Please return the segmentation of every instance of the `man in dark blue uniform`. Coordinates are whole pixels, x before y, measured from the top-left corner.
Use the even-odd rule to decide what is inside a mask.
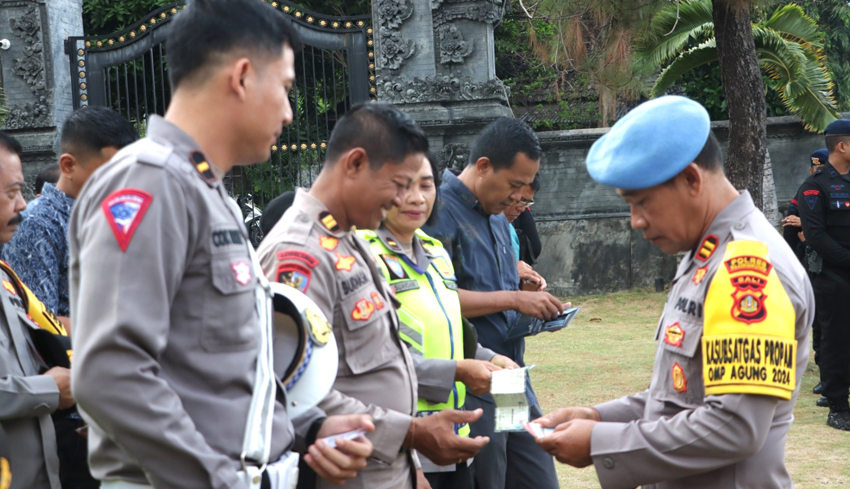
[[[807,245],[815,251],[823,264],[813,263],[810,270],[816,273],[812,281],[816,300],[817,320],[821,327],[820,348],[820,369],[824,395],[828,400],[830,410],[826,424],[836,429],[850,431],[850,406],[847,401],[850,388],[850,302],[846,299],[850,291],[850,120],[843,119],[832,122],[825,130],[826,146],[829,152],[829,161],[804,182],[799,194],[799,208],[803,232]]]
[[[814,276],[809,269],[807,255],[817,255],[812,252],[805,241],[805,237],[802,231],[799,209],[799,203],[803,198],[799,189],[790,203],[786,216],[782,222],[784,239],[798,257],[811,278]],[[825,148],[820,148],[810,155],[810,162],[809,175],[813,174],[829,161],[829,151]],[[821,331],[816,317],[812,327],[812,343],[814,351],[814,357],[816,365],[820,365],[820,339]],[[828,407],[828,399],[822,395],[815,404],[820,407]],[[813,389],[813,394],[823,394],[823,385],[820,381]]]

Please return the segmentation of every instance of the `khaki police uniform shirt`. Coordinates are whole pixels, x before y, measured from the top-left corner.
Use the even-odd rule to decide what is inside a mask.
[[[658,347],[651,384],[647,391],[596,406],[604,422],[594,425],[590,452],[603,489],[644,487],[660,489],[745,488],[787,488],[793,485],[784,463],[785,439],[793,418],[792,411],[809,356],[808,333],[814,314],[814,300],[810,283],[800,263],[782,238],[753,204],[746,191],[717,215],[697,249],[683,258],[671,287],[657,333]],[[736,394],[707,395],[701,342],[704,332],[712,328],[703,320],[708,314],[710,322],[724,314],[728,324],[739,324],[738,328],[780,328],[780,323],[785,320],[792,340],[796,339],[796,356],[780,361],[783,367],[796,365],[796,379],[787,386],[788,400],[766,395]],[[737,290],[730,283],[726,270],[740,268],[725,255],[732,241],[758,241],[766,244],[770,263],[762,268],[775,271],[775,275],[747,272],[759,286]],[[765,341],[754,364],[766,367],[766,381],[782,381],[787,369],[778,367],[779,379],[767,358],[782,351],[769,352]],[[714,305],[706,301],[707,294],[714,300],[728,300],[732,307]],[[787,314],[782,316],[780,303],[770,301],[785,301]],[[730,297],[733,293],[750,294],[750,298]],[[716,277],[719,295],[714,295],[713,283]],[[777,277],[787,296],[787,300],[776,282]]]
[[[264,239],[258,251],[263,269],[269,279],[290,285],[304,292],[332,322],[339,351],[339,367],[333,389],[318,407],[330,414],[368,413],[374,418],[376,430],[368,436],[374,446],[373,458],[354,480],[344,486],[370,489],[411,487],[409,452],[401,447],[416,409],[417,397],[416,390],[417,380],[412,361],[398,334],[399,323],[395,308],[398,303],[374,262],[368,244],[353,233],[342,231],[321,201],[299,188],[292,206]],[[319,480],[319,487],[331,486]]]
[[[51,414],[59,407],[59,389],[52,377],[39,374],[47,370],[47,366],[40,358],[30,338],[28,328],[33,327],[13,285],[14,280],[1,270],[0,279],[3,286],[0,292],[0,426],[5,432],[10,445],[9,462],[14,472],[10,489],[60,489],[57,446]]]
[[[89,179],[76,205],[69,228],[71,296],[75,358],[71,384],[82,414],[89,424],[90,468],[96,478],[152,485],[158,488],[243,488],[237,474],[256,371],[260,330],[254,292],[257,279],[249,253],[249,243],[241,214],[193,140],[174,125],[154,115],[147,126],[147,137],[125,148]],[[277,460],[293,444],[293,429],[280,402],[275,407],[271,441],[271,460]]]

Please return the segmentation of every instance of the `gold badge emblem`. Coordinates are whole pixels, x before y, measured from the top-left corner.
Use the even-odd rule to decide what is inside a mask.
[[[673,346],[677,347],[681,347],[685,333],[681,328],[679,322],[676,322],[671,325],[667,326],[665,332],[664,342]]]
[[[749,324],[760,322],[766,318],[767,312],[765,305],[766,294],[762,291],[767,284],[767,278],[773,266],[763,258],[755,256],[738,256],[725,261],[725,265],[731,276],[731,281],[735,289],[733,295],[732,317],[739,321]]]
[[[677,393],[683,393],[687,391],[687,379],[681,366],[676,361],[672,368],[672,376],[673,386]]]
[[[327,344],[330,338],[331,330],[331,326],[323,317],[313,310],[307,307],[304,314],[307,320],[309,326],[308,330],[312,341],[319,346],[323,346]]]
[[[8,461],[5,457],[0,457],[0,489],[7,489],[11,486],[12,473],[11,475],[10,465]]]

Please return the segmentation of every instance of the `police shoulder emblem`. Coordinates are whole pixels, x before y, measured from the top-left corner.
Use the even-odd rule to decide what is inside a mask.
[[[402,265],[400,260],[398,256],[391,254],[382,254],[381,257],[388,269],[391,275],[392,280],[400,279],[404,279],[408,278],[408,276]]]
[[[311,308],[307,308],[304,312],[309,327],[308,330],[310,338],[316,345],[323,346],[327,344],[330,338],[331,332],[331,327],[327,320]]]
[[[735,288],[733,294],[732,317],[747,324],[763,321],[767,315],[765,304],[766,295],[763,290],[767,284],[768,279],[772,266],[765,258],[757,256],[737,256],[724,261],[725,266],[730,275],[732,284]]]
[[[122,251],[125,252],[130,243],[135,231],[140,224],[153,199],[152,195],[139,189],[125,188],[109,194],[100,205]]]
[[[696,258],[704,262],[708,260],[713,254],[717,246],[719,241],[717,237],[713,234],[709,234],[703,241],[696,255]]]
[[[326,211],[322,211],[319,215],[319,219],[323,226],[329,231],[333,233],[339,232],[340,228],[335,218],[330,212]]]
[[[705,301],[705,314],[702,338],[703,376],[706,395],[727,394],[758,394],[790,399],[796,385],[796,314],[792,303],[769,257],[767,244],[756,241],[732,241],[727,246],[722,262],[710,283]]]
[[[216,180],[215,175],[211,166],[207,161],[204,155],[199,151],[194,151],[190,154],[190,158],[196,170],[204,180],[210,183],[214,182]]]
[[[304,293],[308,290],[310,283],[312,271],[308,267],[298,263],[287,262],[278,265],[276,273],[276,281],[294,288]]]

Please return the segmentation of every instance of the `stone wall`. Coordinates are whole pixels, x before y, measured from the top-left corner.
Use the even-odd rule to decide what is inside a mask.
[[[64,50],[64,40],[69,36],[82,35],[82,0],[0,0],[0,37],[9,41],[9,50],[0,51],[0,79],[9,111],[3,129],[19,139],[24,148],[23,159],[26,181],[33,182],[33,176],[42,166],[58,161],[58,129],[72,110],[71,89],[70,61]],[[28,188],[27,196],[33,192]]]
[[[544,152],[540,170],[542,186],[535,198],[534,212],[544,248],[537,268],[546,278],[554,293],[565,296],[625,289],[633,287],[651,285],[660,277],[668,284],[674,275],[677,259],[664,255],[642,238],[642,233],[630,229],[628,208],[612,189],[598,185],[588,175],[584,163],[589,147],[608,129],[585,129],[581,130],[546,132],[538,133]],[[824,146],[823,136],[805,132],[794,117],[768,118],[768,145],[773,166],[780,210],[784,213],[802,181],[808,176],[809,156],[815,150]],[[725,150],[728,137],[728,121],[711,124]]]

